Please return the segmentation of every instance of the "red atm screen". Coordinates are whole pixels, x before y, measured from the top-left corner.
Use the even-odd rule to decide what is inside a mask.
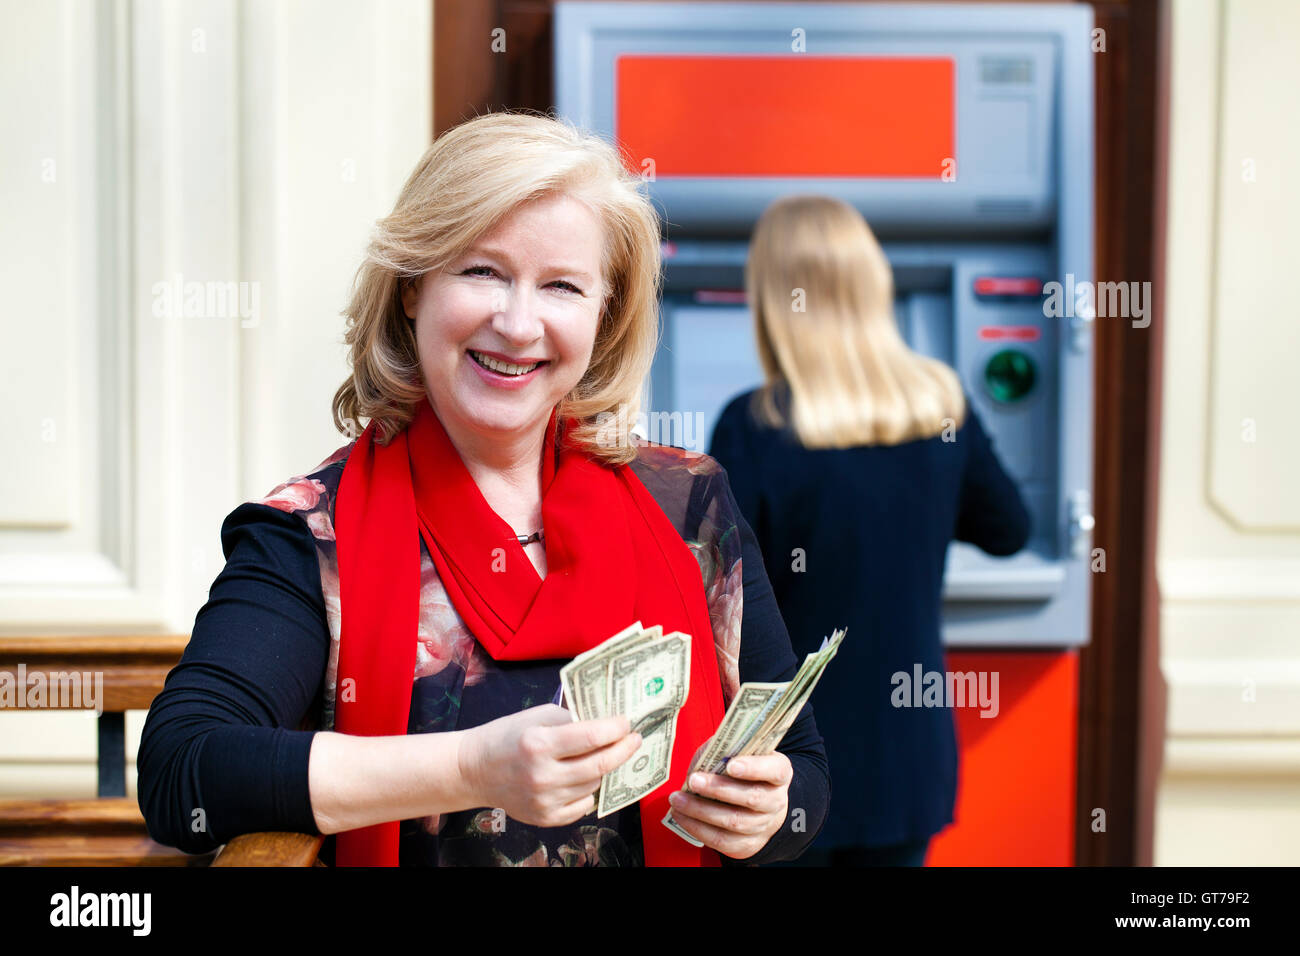
[[[656,176],[855,177],[942,178],[946,160],[955,159],[954,64],[951,58],[670,55],[623,55],[616,63],[615,134],[638,164],[652,157]]]

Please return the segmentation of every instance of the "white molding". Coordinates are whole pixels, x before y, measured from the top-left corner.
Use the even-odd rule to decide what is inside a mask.
[[[1243,778],[1271,777],[1300,779],[1300,739],[1236,738],[1228,740],[1202,737],[1198,738],[1178,738],[1167,740],[1164,749],[1163,776],[1167,778],[1234,777]]]
[[[59,553],[55,554],[0,554],[0,580],[4,580],[7,589],[48,588],[63,591],[86,588],[124,588],[128,586],[127,576],[119,565],[100,553],[85,553],[77,554]]]
[[[70,403],[57,454],[79,456],[46,469],[45,487],[63,480],[78,499],[56,510],[33,508],[0,528],[0,632],[101,630],[187,631],[222,565],[220,523],[235,506],[319,462],[345,442],[330,423],[330,399],[345,374],[342,308],[374,220],[388,213],[402,183],[431,139],[431,3],[413,0],[367,5],[331,0],[305,5],[253,0],[104,0],[62,3],[24,16],[31,75],[59,77],[43,86],[58,105],[25,113],[29,139],[59,154],[60,193],[34,195],[56,212],[53,231],[66,259],[59,351],[76,364],[47,380]],[[184,281],[259,283],[261,323],[250,328],[237,317],[169,318],[154,316],[154,288],[180,274]],[[341,182],[339,163],[355,158],[356,181]]]
[[[134,477],[131,506],[137,543],[136,586],[157,596],[163,612],[160,627],[188,632],[207,585],[221,565],[220,547],[213,533],[233,492],[238,449],[233,428],[234,383],[229,372],[237,345],[238,319],[155,316],[155,286],[178,275],[195,282],[238,280],[234,200],[238,187],[238,141],[232,119],[238,108],[232,100],[237,60],[232,3],[227,0],[198,0],[182,5],[153,0],[133,0],[130,50],[132,71],[133,277],[130,313],[134,324]],[[202,30],[202,49],[195,50],[195,30]]]
[[[287,478],[306,472],[347,441],[332,425],[330,400],[347,373],[343,311],[375,221],[389,213],[403,183],[431,141],[431,5],[425,0],[407,0],[365,5],[329,0],[307,6],[244,0],[240,6],[245,61],[240,72],[243,191],[241,242],[244,269],[262,282],[263,321],[241,337],[239,427],[242,443],[239,482],[241,499],[259,497]]]
[[[1300,658],[1218,657],[1199,659],[1182,657],[1162,660],[1161,667],[1168,686],[1166,723],[1168,736],[1215,735],[1227,737],[1266,736],[1300,739]]]
[[[130,10],[126,0],[104,0],[94,5],[65,0],[47,29],[58,30],[52,37],[28,37],[24,53],[58,75],[60,97],[56,157],[60,198],[59,240],[43,254],[56,259],[62,297],[51,297],[52,304],[64,303],[66,317],[53,316],[43,325],[61,336],[59,349],[69,366],[45,372],[51,389],[61,389],[62,375],[73,384],[59,438],[76,456],[63,477],[74,489],[75,505],[62,522],[11,522],[0,534],[6,550],[0,561],[0,629],[7,632],[58,629],[96,629],[110,620],[148,629],[162,625],[158,594],[142,586],[133,571],[136,552],[128,497],[131,481],[129,396],[131,391],[129,302],[130,92],[126,57]]]
[[[1252,3],[1217,3],[1218,62],[1218,104],[1205,106],[1213,115],[1216,147],[1214,171],[1213,298],[1209,305],[1209,406],[1207,411],[1208,495],[1215,508],[1244,535],[1300,535],[1300,504],[1294,490],[1300,479],[1300,455],[1293,440],[1292,408],[1295,389],[1294,373],[1300,354],[1294,327],[1289,272],[1300,249],[1300,200],[1295,192],[1290,160],[1300,149],[1300,128],[1293,122],[1278,122],[1279,91],[1294,88],[1300,77],[1292,46],[1280,40],[1297,26],[1293,0],[1256,0]],[[1247,418],[1255,428],[1248,440],[1242,435]]]
[[[1160,597],[1160,667],[1167,683],[1166,740],[1157,796],[1155,855],[1157,865],[1261,865],[1294,863],[1300,840],[1300,538],[1291,528],[1295,501],[1277,499],[1281,462],[1294,469],[1296,449],[1284,427],[1286,402],[1276,402],[1289,380],[1274,373],[1279,356],[1277,325],[1251,325],[1263,302],[1277,301],[1278,289],[1260,285],[1236,295],[1230,284],[1259,268],[1240,259],[1240,244],[1259,241],[1257,211],[1224,207],[1237,193],[1233,181],[1251,127],[1269,133],[1256,141],[1262,176],[1287,158],[1277,153],[1273,117],[1286,114],[1285,84],[1258,84],[1257,67],[1286,49],[1281,42],[1300,24],[1294,3],[1225,5],[1224,0],[1176,0],[1171,4],[1169,145],[1162,435],[1156,570]],[[1256,445],[1241,441],[1240,418],[1263,406]],[[1241,44],[1246,29],[1276,39],[1265,49]],[[1242,70],[1242,56],[1262,59]],[[1243,84],[1260,95],[1243,97]]]
[[[1300,558],[1263,556],[1224,558],[1164,558],[1158,561],[1157,570],[1160,594],[1164,604],[1177,603],[1229,602],[1234,603],[1282,602],[1300,604]]]
[[[374,220],[388,213],[400,187],[431,139],[432,4],[425,0],[270,2],[263,0],[61,0],[51,8],[23,7],[5,54],[21,44],[0,94],[17,101],[36,80],[60,99],[29,114],[41,131],[5,130],[80,161],[59,164],[61,194],[37,195],[57,213],[53,232],[68,259],[64,307],[94,305],[58,346],[76,357],[75,417],[85,449],[79,467],[59,467],[81,497],[53,522],[31,520],[0,528],[0,633],[187,633],[224,561],[219,534],[222,520],[237,504],[314,465],[344,443],[330,423],[329,402],[345,371],[340,310]],[[0,794],[61,792],[94,778],[94,734],[44,713],[0,723]],[[178,273],[192,281],[260,281],[261,325],[246,328],[238,318],[156,318],[153,287]],[[339,186],[338,160],[356,156],[357,181]],[[85,753],[85,760],[32,758],[31,745],[41,754]],[[205,30],[205,52],[193,50],[194,29]],[[128,754],[139,730],[128,714]],[[28,218],[51,219],[43,205]]]

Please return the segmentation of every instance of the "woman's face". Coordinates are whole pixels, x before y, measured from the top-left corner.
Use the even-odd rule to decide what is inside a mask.
[[[428,273],[402,295],[405,309],[414,322],[420,363],[431,405],[451,435],[494,440],[522,437],[545,426],[553,406],[572,390],[587,371],[606,294],[600,272],[604,238],[600,220],[586,205],[566,195],[554,193],[521,206],[442,271]]]

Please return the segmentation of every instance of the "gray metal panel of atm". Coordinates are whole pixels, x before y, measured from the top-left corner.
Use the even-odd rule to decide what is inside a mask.
[[[1010,471],[1018,479],[1034,520],[1034,537],[1024,552],[998,559],[956,542],[949,551],[944,594],[944,643],[965,646],[1066,646],[1087,643],[1088,631],[1093,399],[1091,316],[1047,317],[1039,300],[976,296],[972,283],[979,276],[1028,276],[1078,284],[1092,279],[1092,13],[1085,5],[945,5],[558,3],[555,34],[557,110],[582,126],[611,137],[614,129],[614,66],[621,53],[790,54],[791,24],[805,29],[809,54],[948,56],[955,61],[958,181],[841,178],[799,179],[660,177],[648,187],[672,229],[663,314],[664,340],[652,376],[652,409],[702,413],[705,443],[718,412],[729,398],[762,382],[746,306],[700,301],[699,290],[743,289],[744,237],[771,200],[793,192],[819,192],[853,202],[880,236],[895,272],[896,315],[909,344],[954,366]],[[998,345],[979,338],[980,327],[1003,324],[1038,327],[1038,338],[1014,344],[1038,370],[1033,389],[1015,402],[997,400],[985,385],[988,362]],[[987,68],[1001,62],[1022,65],[1014,72]]]

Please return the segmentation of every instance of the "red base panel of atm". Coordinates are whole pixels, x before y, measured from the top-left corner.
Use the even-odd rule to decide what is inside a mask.
[[[999,712],[995,718],[982,718],[977,707],[955,707],[960,763],[954,821],[931,841],[926,866],[1073,866],[1075,830],[1078,653],[1074,651],[949,652],[946,666],[952,672],[997,672],[999,676]]]

